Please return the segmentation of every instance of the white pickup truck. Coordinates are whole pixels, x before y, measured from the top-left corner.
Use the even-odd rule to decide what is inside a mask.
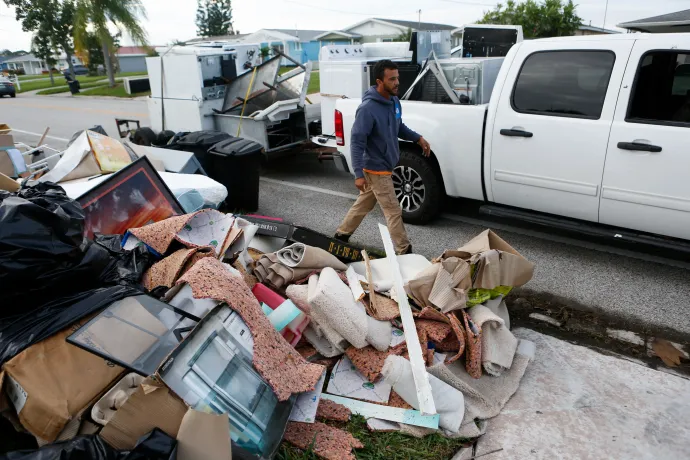
[[[690,239],[690,34],[626,34],[607,36],[570,37],[524,41],[513,46],[499,70],[488,105],[465,105],[402,101],[404,123],[427,138],[432,148],[432,157],[424,159],[416,145],[401,141],[401,161],[393,174],[405,221],[424,224],[440,211],[444,195],[479,200],[511,209],[536,211],[546,218],[558,216],[683,239]],[[341,99],[336,102],[335,120],[339,154],[352,172],[348,143],[359,99]]]

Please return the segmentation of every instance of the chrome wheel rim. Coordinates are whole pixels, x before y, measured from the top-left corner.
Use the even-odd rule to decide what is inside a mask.
[[[409,166],[397,166],[392,173],[392,177],[395,193],[398,200],[403,211],[408,212],[414,212],[420,209],[426,196],[426,190],[422,179],[418,172]]]

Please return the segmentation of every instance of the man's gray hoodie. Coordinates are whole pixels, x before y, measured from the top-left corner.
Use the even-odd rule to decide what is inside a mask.
[[[398,138],[410,141],[417,142],[421,136],[407,127],[402,121],[402,109],[399,99],[394,96],[388,99],[379,94],[374,85],[365,92],[362,102],[358,108],[351,134],[351,159],[356,178],[363,178],[363,170],[379,172],[391,172],[398,163],[400,156]]]

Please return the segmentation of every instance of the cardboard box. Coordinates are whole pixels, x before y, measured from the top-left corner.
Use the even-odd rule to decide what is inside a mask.
[[[92,131],[87,130],[81,133],[70,146],[66,149],[61,158],[51,171],[42,177],[41,181],[64,182],[77,179],[116,172],[124,168],[132,162],[128,152],[120,142],[114,139]]]
[[[103,439],[116,449],[123,450],[132,450],[139,438],[157,427],[172,437],[176,438],[182,419],[188,409],[184,402],[161,383],[150,378],[145,380],[133,394],[127,400],[103,429],[100,434]]]
[[[231,459],[231,447],[229,421],[228,415],[218,415],[202,413],[187,407],[184,402],[165,386],[154,378],[147,378],[116,413],[109,423],[102,430],[100,436],[113,447],[122,450],[129,450],[133,448],[140,437],[157,427],[178,441],[177,460],[224,460]]]
[[[0,173],[0,190],[12,192],[16,192],[20,189],[20,185],[14,180],[1,172]]]
[[[450,257],[458,257],[474,265],[473,282],[472,287],[477,288],[493,289],[498,286],[505,286],[518,287],[524,285],[532,278],[534,270],[534,264],[526,259],[510,245],[491,230],[487,229],[457,250],[446,251],[443,255],[443,259]],[[496,254],[486,254],[492,250],[497,250]]]
[[[70,421],[81,413],[103,394],[122,374],[124,369],[95,355],[66,342],[66,338],[88,320],[84,319],[68,328],[28,348],[4,364],[0,377],[0,387],[6,391],[14,407],[23,426],[34,436],[49,442],[54,442]]]

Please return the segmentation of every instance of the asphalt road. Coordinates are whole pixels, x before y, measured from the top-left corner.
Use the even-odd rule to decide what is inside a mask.
[[[635,253],[578,239],[573,239],[503,224],[488,223],[464,212],[462,202],[450,199],[448,212],[428,226],[406,226],[415,251],[429,258],[439,256],[444,250],[458,247],[489,226],[526,257],[536,263],[535,277],[525,288],[531,292],[560,298],[565,302],[616,316],[622,320],[690,335],[690,300],[690,264]],[[356,191],[350,176],[336,170],[332,162],[320,162],[310,153],[271,163],[263,172],[259,212],[330,234],[334,232],[355,198]],[[114,118],[132,118],[147,121],[146,101],[30,96],[0,100],[1,121],[9,124],[13,129],[40,134],[47,125],[51,127],[49,142],[59,148],[76,130],[100,124],[112,135],[116,135]],[[377,207],[354,235],[353,241],[378,247],[382,247],[376,223],[386,223]],[[15,132],[16,139],[36,142],[36,135]]]
[[[148,112],[146,102],[142,100],[120,100],[112,98],[78,97],[60,95],[52,96],[41,96],[26,94],[18,94],[16,98],[12,99],[5,97],[0,99],[0,122],[9,124],[15,131],[15,139],[21,140],[23,131],[42,134],[46,127],[50,127],[49,137],[58,145],[60,141],[55,137],[69,139],[75,131],[101,124],[109,135],[117,137],[115,118],[126,119],[138,119],[147,124],[148,120]],[[36,137],[28,135],[26,139],[36,143]]]

